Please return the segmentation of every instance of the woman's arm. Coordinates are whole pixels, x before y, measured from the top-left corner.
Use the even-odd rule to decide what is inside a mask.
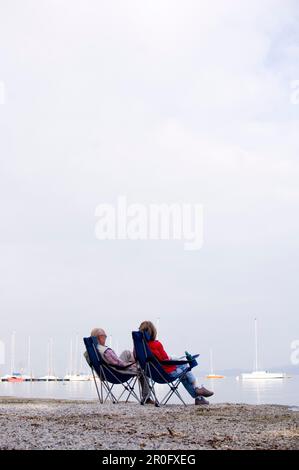
[[[154,349],[153,352],[157,358],[161,361],[168,360],[170,360],[170,356],[166,353],[162,344],[160,341],[155,341]]]

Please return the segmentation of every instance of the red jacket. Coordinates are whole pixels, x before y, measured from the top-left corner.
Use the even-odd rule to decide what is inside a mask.
[[[150,349],[153,354],[159,361],[170,360],[170,358],[165,351],[160,341],[156,340],[152,341],[148,341],[148,345]],[[165,371],[165,372],[170,373],[176,370],[176,366],[174,365],[162,365],[162,366]]]

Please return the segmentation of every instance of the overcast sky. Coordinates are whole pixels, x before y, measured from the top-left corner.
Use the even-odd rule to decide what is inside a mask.
[[[291,0],[190,0],[186,1],[166,0],[80,0],[0,0],[0,74],[5,100],[0,106],[0,338],[9,344],[11,332],[15,329],[17,338],[17,366],[26,365],[26,338],[31,334],[34,369],[37,375],[46,373],[47,341],[54,337],[56,373],[65,373],[70,338],[87,335],[94,326],[104,327],[121,349],[131,347],[130,333],[143,320],[160,318],[160,337],[168,353],[200,352],[202,368],[207,368],[209,348],[214,350],[215,368],[253,367],[253,318],[258,317],[261,366],[270,367],[289,363],[291,341],[299,338],[298,316],[299,174],[299,106],[291,103],[291,82],[299,79],[299,3]],[[180,241],[98,241],[95,236],[95,209],[99,203],[115,204],[119,195],[126,195],[129,203],[202,203],[204,208],[204,244],[200,251],[185,251]],[[8,364],[0,367],[0,374],[10,371]]]

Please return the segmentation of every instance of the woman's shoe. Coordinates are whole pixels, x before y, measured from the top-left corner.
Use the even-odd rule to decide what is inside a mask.
[[[201,397],[197,397],[195,400],[195,405],[209,405],[209,401],[207,401],[202,395]]]
[[[210,391],[204,387],[202,385],[201,388],[197,387],[196,387],[195,391],[196,391],[197,396],[208,397],[212,396],[215,393],[211,391]]]

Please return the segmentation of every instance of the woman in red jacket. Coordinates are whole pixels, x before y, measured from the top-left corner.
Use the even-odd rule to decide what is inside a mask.
[[[157,331],[155,327],[152,322],[148,321],[143,321],[138,329],[141,331],[146,332],[149,338],[148,343],[149,348],[156,358],[160,361],[164,361],[171,360],[171,358],[165,351],[163,346],[161,342],[156,339],[157,335]],[[195,405],[206,405],[210,403],[205,399],[205,397],[213,396],[213,392],[209,391],[204,387],[198,387],[196,382],[196,378],[191,371],[188,371],[182,380],[182,383],[191,396],[195,399]],[[177,378],[189,367],[184,364],[182,365],[162,365],[163,369],[172,377]]]

